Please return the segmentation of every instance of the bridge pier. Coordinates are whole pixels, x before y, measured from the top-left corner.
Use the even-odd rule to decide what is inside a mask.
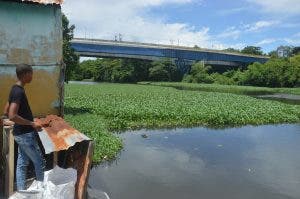
[[[192,63],[193,63],[193,61],[182,59],[176,59],[174,60],[175,64],[179,70],[182,74],[186,74],[190,72]]]

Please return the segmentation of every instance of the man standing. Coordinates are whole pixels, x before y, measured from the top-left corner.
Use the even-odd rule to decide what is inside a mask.
[[[34,122],[32,112],[28,102],[26,94],[24,88],[24,86],[32,81],[33,72],[32,67],[28,65],[23,64],[16,67],[16,73],[18,80],[12,87],[9,95],[8,104],[6,108],[8,112],[9,119],[15,123],[14,128],[14,138],[18,145],[18,154],[16,172],[17,190],[26,190],[25,184],[26,180],[27,168],[29,164],[29,160],[32,161],[35,169],[36,179],[38,181],[43,182],[44,178],[44,172],[45,162],[38,144],[37,139],[37,132],[41,129],[40,125]]]

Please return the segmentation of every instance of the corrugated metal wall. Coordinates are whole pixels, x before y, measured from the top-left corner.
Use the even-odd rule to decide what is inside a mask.
[[[26,4],[15,2],[0,1],[0,110],[1,112],[7,100],[10,88],[16,80],[15,71],[16,64],[24,63],[33,65],[34,72],[32,84],[26,85],[26,92],[33,112],[35,116],[44,116],[48,114],[59,114],[61,109],[63,81],[61,73],[62,53],[62,38],[61,9],[59,5]]]

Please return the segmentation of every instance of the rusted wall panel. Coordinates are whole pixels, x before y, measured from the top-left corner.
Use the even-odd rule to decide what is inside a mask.
[[[26,87],[26,92],[28,96],[31,107],[35,116],[44,116],[50,114],[59,114],[61,97],[60,96],[61,91],[60,76],[62,57],[62,37],[61,10],[59,6],[44,5],[38,4],[26,4],[15,2],[0,1],[0,92],[0,110],[3,108],[7,100],[9,90],[16,80],[15,73],[15,65],[22,63],[33,65],[34,71],[34,78],[31,84]]]
[[[59,117],[55,115],[49,115],[45,118],[42,118],[38,119],[37,117],[36,121],[43,127],[43,131],[39,132],[39,136],[44,147],[46,155],[47,154],[54,152],[66,150],[73,146],[78,142],[87,141],[88,141],[92,140],[72,127],[60,117]]]

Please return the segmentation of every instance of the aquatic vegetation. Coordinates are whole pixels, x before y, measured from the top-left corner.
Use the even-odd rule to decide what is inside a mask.
[[[161,128],[191,126],[204,126],[215,127],[268,124],[285,123],[293,123],[300,122],[300,106],[284,104],[279,102],[257,99],[247,96],[239,95],[228,93],[206,92],[199,92],[180,90],[174,88],[148,85],[118,84],[112,84],[105,83],[96,85],[86,85],[72,84],[66,85],[65,92],[65,111],[66,119],[75,127],[95,140],[96,146],[94,160],[98,161],[104,158],[113,158],[122,147],[121,140],[110,133],[132,129],[149,128]]]
[[[272,88],[264,87],[244,86],[230,85],[208,84],[193,83],[173,82],[139,82],[139,84],[146,85],[154,85],[161,86],[172,87],[184,90],[196,90],[201,91],[218,92],[225,93],[244,94],[251,95],[282,93],[300,95],[300,87],[298,88]]]

